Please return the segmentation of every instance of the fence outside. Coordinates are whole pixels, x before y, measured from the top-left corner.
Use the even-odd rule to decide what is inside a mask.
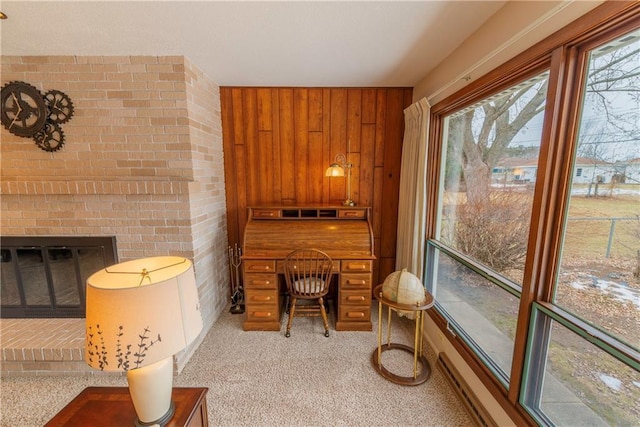
[[[581,239],[585,241],[590,241],[589,245],[593,248],[594,245],[601,246],[597,251],[604,254],[607,259],[613,254],[623,257],[636,257],[638,249],[640,251],[640,216],[634,217],[568,217],[567,238],[571,235],[576,239]]]

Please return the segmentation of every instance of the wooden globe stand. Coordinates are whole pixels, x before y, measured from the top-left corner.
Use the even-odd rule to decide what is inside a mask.
[[[422,353],[423,341],[424,319],[425,311],[429,308],[433,306],[434,300],[432,295],[425,291],[425,300],[421,303],[415,305],[399,303],[385,298],[382,291],[382,285],[378,285],[374,290],[373,294],[379,300],[378,321],[378,346],[372,354],[372,363],[377,372],[385,378],[397,384],[404,385],[418,385],[427,381],[431,373],[431,368],[426,358]],[[415,323],[414,346],[413,348],[407,345],[391,342],[391,313],[392,309],[400,311],[411,312],[415,315]],[[408,377],[400,376],[389,371],[382,363],[382,353],[388,350],[401,350],[409,353],[413,353],[414,358],[413,369],[413,376]],[[387,307],[388,316],[387,319],[387,343],[382,345],[382,319],[383,305]],[[417,369],[420,363],[421,369]]]

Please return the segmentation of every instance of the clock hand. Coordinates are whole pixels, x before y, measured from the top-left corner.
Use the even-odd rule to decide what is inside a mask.
[[[16,115],[9,126],[9,129],[11,129],[13,125],[14,125],[17,120],[19,116],[17,115]]]
[[[18,109],[14,118],[9,126],[9,129],[12,128],[12,127],[18,119],[19,118],[22,111],[23,110],[15,94],[15,92],[12,92],[12,96],[16,105]]]
[[[12,96],[14,100],[16,107],[17,105],[18,110],[16,114],[19,115],[23,110],[22,106],[21,106],[20,102],[16,96],[14,91],[13,93],[12,91]]]

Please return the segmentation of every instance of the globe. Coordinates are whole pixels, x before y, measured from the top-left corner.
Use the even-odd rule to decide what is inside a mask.
[[[383,296],[388,300],[402,304],[415,305],[419,305],[425,302],[425,290],[420,278],[404,269],[402,270],[393,272],[387,276],[383,283],[382,292]],[[404,316],[413,319],[415,312],[396,310],[400,316]]]

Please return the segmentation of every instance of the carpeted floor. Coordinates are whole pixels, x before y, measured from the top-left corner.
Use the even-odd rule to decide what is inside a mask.
[[[371,366],[371,355],[377,345],[377,312],[373,310],[374,332],[332,332],[329,338],[324,337],[321,320],[317,318],[295,318],[291,337],[287,339],[282,332],[243,332],[241,315],[223,314],[210,331],[202,344],[182,372],[175,377],[174,385],[208,387],[207,401],[210,426],[454,426],[458,427],[473,426],[471,419],[435,364],[435,356],[427,347],[426,351],[433,373],[427,382],[418,386],[399,386],[381,377]],[[3,378],[1,384],[1,426],[6,427],[22,427],[41,426],[45,423],[87,386],[127,386],[125,377],[102,376],[64,377],[48,376],[42,377]],[[383,363],[390,371],[403,376],[411,375],[413,356],[396,350],[383,353]],[[412,345],[412,323],[402,319],[393,322],[392,341]]]

